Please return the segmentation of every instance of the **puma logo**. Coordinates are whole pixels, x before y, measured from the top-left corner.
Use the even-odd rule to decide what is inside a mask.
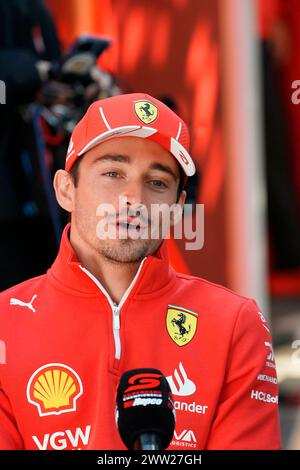
[[[36,311],[32,304],[34,303],[32,302],[36,299],[37,295],[36,293],[32,298],[30,302],[28,303],[27,303],[15,298],[11,298],[10,301],[10,305],[18,305],[24,307],[26,307],[34,312],[36,312]]]

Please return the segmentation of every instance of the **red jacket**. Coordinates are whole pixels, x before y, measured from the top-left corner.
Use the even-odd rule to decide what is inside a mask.
[[[47,274],[27,281],[0,294],[0,449],[124,449],[115,424],[115,401],[116,389],[121,374],[130,369],[148,367],[160,369],[168,379],[176,402],[176,431],[170,449],[280,449],[280,438],[277,400],[277,383],[273,351],[268,327],[255,302],[202,279],[176,273],[168,262],[165,241],[156,254],[143,259],[135,278],[118,306],[114,305],[101,283],[80,265],[69,242],[66,227],[57,259]]]

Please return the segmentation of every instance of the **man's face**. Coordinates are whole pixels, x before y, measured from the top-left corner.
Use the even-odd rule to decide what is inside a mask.
[[[71,215],[71,231],[75,229],[82,242],[89,245],[92,250],[102,255],[106,258],[118,262],[135,262],[154,252],[161,243],[163,236],[155,225],[151,210],[161,204],[168,206],[176,203],[179,180],[179,170],[177,162],[169,152],[153,141],[132,137],[123,137],[109,140],[100,144],[86,153],[80,162],[77,181],[73,195],[73,209]],[[104,226],[106,235],[102,237]],[[162,217],[158,219],[160,227]],[[153,240],[153,233],[157,234]],[[185,198],[183,192],[181,199]]]

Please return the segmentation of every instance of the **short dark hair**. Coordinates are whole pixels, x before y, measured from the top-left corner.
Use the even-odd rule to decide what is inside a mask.
[[[76,187],[78,186],[79,178],[79,170],[80,164],[84,155],[84,154],[79,157],[76,160],[69,172],[72,177],[74,184],[75,188]],[[181,167],[179,167],[179,183],[177,193],[176,203],[178,201],[181,193],[184,188],[184,186],[185,176]]]
[[[82,159],[84,155],[82,155],[78,157],[73,165],[69,171],[74,183],[75,188],[76,187],[78,186],[79,176],[79,167]]]

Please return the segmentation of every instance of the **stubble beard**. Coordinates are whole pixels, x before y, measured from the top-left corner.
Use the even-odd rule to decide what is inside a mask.
[[[140,261],[148,255],[153,253],[158,248],[161,243],[160,239],[155,241],[147,239],[140,240],[124,239],[113,240],[115,241],[108,240],[102,241],[98,251],[103,257],[112,262],[119,263],[132,263]]]

